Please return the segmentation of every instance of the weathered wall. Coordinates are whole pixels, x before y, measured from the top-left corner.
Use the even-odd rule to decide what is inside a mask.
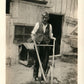
[[[6,15],[6,53],[7,53],[6,57],[10,56],[10,15]]]
[[[48,4],[47,5],[51,7],[54,13],[58,14],[62,14],[66,16],[71,16],[69,17],[77,18],[77,14],[78,6],[78,0],[47,0],[48,2]]]
[[[44,10],[48,10],[48,11],[53,13],[56,14],[60,15],[64,15],[64,19],[66,19],[67,16],[74,18],[72,19],[77,18],[77,8],[78,10],[77,6],[78,8],[77,0],[47,0],[48,2],[48,4],[46,5],[40,5],[32,3],[19,0],[19,1],[17,0],[13,2],[11,2],[10,7],[10,28],[9,26],[10,30],[10,34],[9,32],[10,36],[10,53],[11,51],[10,55],[11,57],[15,57],[16,58],[18,54],[18,49],[17,45],[13,44],[14,35],[14,31],[15,27],[14,29],[15,24],[28,25],[35,25],[35,23],[41,20],[41,14]],[[68,44],[67,46],[65,42],[63,42],[63,36],[68,34],[70,33],[70,29],[71,31],[73,27],[74,29],[74,26],[72,26],[68,24],[67,24],[65,20],[63,20],[62,33],[61,47],[61,51],[60,52],[62,53],[66,51],[67,51],[67,52],[71,50],[70,46]]]
[[[35,25],[36,22],[41,20],[41,15],[44,10],[48,10],[48,7],[46,6],[44,6],[36,4],[29,2],[22,1],[18,2],[11,2],[11,12],[12,18],[14,21],[14,23],[18,24],[19,23],[29,25]]]
[[[8,43],[7,46],[8,44],[7,49],[7,50],[11,51],[9,53],[11,53],[6,56],[13,58],[14,61],[15,59],[14,63],[17,59],[18,61],[18,46],[17,45],[13,43],[14,37],[14,32],[15,26],[16,24],[20,25],[18,24],[23,25],[30,26],[30,25],[34,26],[36,22],[40,21],[41,19],[41,14],[43,11],[48,9],[48,7],[40,5],[27,2],[21,1],[20,2],[16,1],[15,2],[11,2],[10,5],[10,23],[9,30],[8,32],[7,30],[7,32],[9,36],[8,38],[7,36],[7,42],[9,40],[11,41],[6,43]],[[7,18],[7,22],[9,21]],[[6,23],[8,24],[9,24],[9,23]],[[8,53],[8,51],[6,52]]]
[[[17,62],[18,58],[18,47],[17,46],[13,44],[14,33],[14,29],[13,22],[11,18],[11,15],[9,14],[7,15],[6,16],[6,59],[7,57],[6,63],[9,64],[10,64],[10,60],[11,61],[13,65],[14,64]],[[11,58],[13,59],[10,59]]]
[[[61,49],[60,54],[61,52],[61,54],[66,52],[70,52],[72,50],[70,46],[71,45],[66,44],[63,40],[65,35],[69,35],[74,28],[75,26],[68,23],[66,23],[66,19],[67,17],[71,17],[72,19],[77,21],[78,16],[77,18],[78,4],[78,0],[46,0],[49,1],[48,5],[50,6],[53,11],[53,13],[60,15],[64,15],[64,17],[62,29],[62,34],[61,47],[60,45]]]

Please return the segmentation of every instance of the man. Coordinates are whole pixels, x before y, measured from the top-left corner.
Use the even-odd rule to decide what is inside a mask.
[[[37,44],[49,44],[51,39],[53,38],[52,28],[51,24],[48,23],[49,18],[49,14],[46,12],[45,11],[42,15],[42,22],[37,22],[32,32],[31,33],[32,40],[35,40]],[[44,70],[44,74],[46,74],[47,67],[49,58],[49,47],[47,46],[41,46],[39,47],[38,48],[39,54],[43,69]],[[39,67],[39,63],[37,57],[35,59],[35,63],[34,67],[33,76],[35,79],[36,80],[38,80],[38,75]],[[43,81],[43,77],[41,74],[41,78]]]

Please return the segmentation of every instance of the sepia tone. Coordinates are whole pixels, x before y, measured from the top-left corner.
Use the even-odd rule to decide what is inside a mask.
[[[42,83],[33,81],[33,76],[34,54],[34,43],[31,43],[27,42],[30,37],[31,39],[31,32],[35,25],[35,23],[41,21],[41,16],[44,11],[47,11],[49,14],[49,22],[52,26],[53,30],[53,34],[56,39],[55,46],[55,53],[54,58],[55,56],[54,65],[54,69],[53,74],[54,72],[54,77],[53,84],[77,84],[77,63],[78,53],[77,49],[78,49],[77,43],[78,33],[78,19],[77,15],[78,9],[78,0],[6,0],[6,84],[44,84],[46,83]],[[52,63],[52,50],[50,53],[50,63]],[[51,84],[51,79],[49,82],[49,75],[48,78],[48,84]],[[39,76],[40,74],[42,72],[39,72]]]

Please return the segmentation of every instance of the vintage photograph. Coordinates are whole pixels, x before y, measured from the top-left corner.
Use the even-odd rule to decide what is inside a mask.
[[[6,84],[78,84],[78,78],[77,80],[78,74],[78,0],[6,0]]]

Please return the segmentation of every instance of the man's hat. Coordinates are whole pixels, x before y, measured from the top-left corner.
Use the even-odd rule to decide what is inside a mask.
[[[49,17],[49,13],[47,12],[45,12],[41,15],[44,17]]]

